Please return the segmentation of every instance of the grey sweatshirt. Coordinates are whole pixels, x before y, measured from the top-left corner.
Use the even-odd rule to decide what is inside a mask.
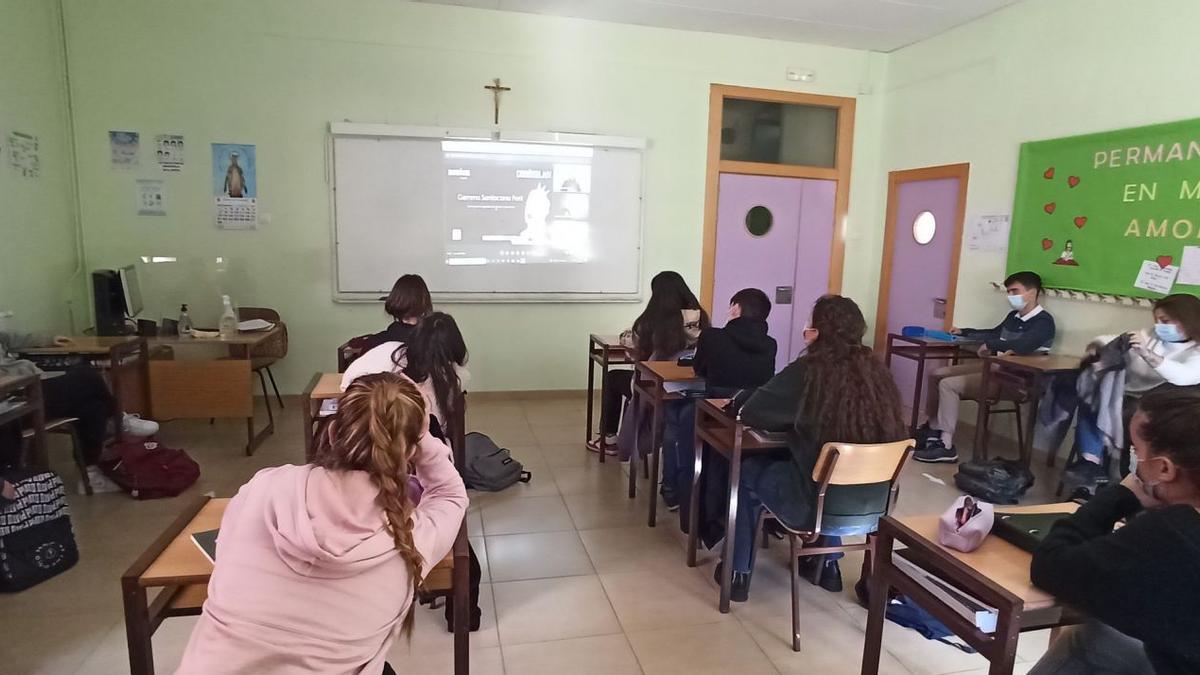
[[[22,376],[43,373],[33,362],[17,358],[12,352],[21,349],[53,344],[53,338],[41,334],[8,332],[0,331],[0,376]]]

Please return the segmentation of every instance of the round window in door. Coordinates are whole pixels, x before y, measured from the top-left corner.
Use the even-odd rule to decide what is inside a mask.
[[[773,223],[773,215],[767,207],[760,205],[751,208],[747,213],[745,219],[745,225],[748,232],[752,235],[758,237],[764,236],[771,230]]]
[[[913,237],[916,242],[921,245],[925,245],[931,242],[935,235],[937,227],[936,220],[933,214],[928,211],[923,211],[915,217],[912,227]]]

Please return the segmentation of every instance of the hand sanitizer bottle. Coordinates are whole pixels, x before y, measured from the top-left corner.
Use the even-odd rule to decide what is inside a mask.
[[[223,312],[220,318],[219,327],[220,336],[225,339],[236,337],[238,333],[238,321],[229,296],[223,294],[222,299],[224,307]]]
[[[178,337],[190,337],[192,330],[192,324],[188,310],[187,304],[182,304],[181,307],[177,327]]]

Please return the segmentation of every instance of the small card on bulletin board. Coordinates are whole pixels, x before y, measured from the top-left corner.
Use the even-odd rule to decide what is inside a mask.
[[[1173,292],[1200,293],[1200,253],[1187,250],[1200,247],[1200,118],[1177,122],[1022,144],[1007,265],[1008,273],[1027,269],[1040,273],[1047,287],[1116,295],[1154,298]]]

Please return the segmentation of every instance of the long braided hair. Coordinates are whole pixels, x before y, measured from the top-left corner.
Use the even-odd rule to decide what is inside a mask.
[[[890,372],[861,342],[866,330],[865,318],[854,301],[842,296],[828,295],[819,299],[814,306],[810,326],[819,333],[802,358],[806,366],[805,390],[796,428],[806,427],[819,446],[827,442],[878,443],[894,441],[907,438],[899,392]]]
[[[394,373],[377,373],[358,377],[346,390],[340,399],[338,410],[318,439],[312,464],[333,471],[365,471],[379,488],[378,501],[385,514],[385,525],[391,533],[397,551],[408,569],[414,588],[414,596],[421,583],[423,559],[413,543],[412,516],[415,506],[408,493],[412,459],[428,421],[424,398],[409,379]],[[402,621],[402,633],[411,634],[413,616],[411,608]]]

